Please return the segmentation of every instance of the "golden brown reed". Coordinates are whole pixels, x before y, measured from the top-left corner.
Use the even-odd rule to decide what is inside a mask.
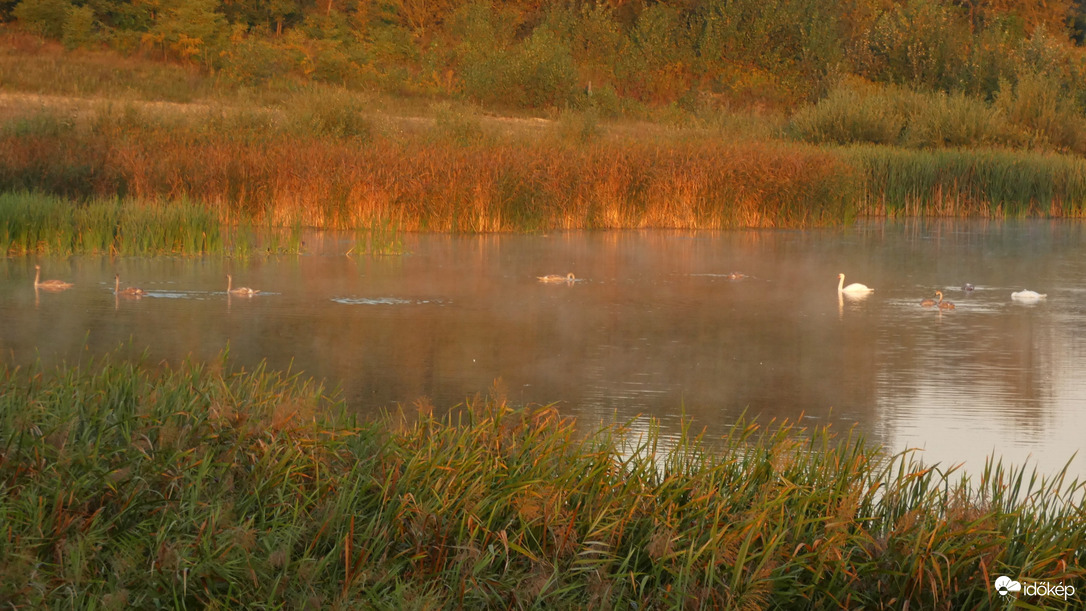
[[[359,139],[324,139],[276,134],[263,138],[234,138],[227,135],[202,136],[181,130],[135,129],[119,135],[93,130],[29,137],[0,134],[0,146],[12,152],[0,161],[0,187],[58,192],[78,197],[121,195],[142,200],[189,199],[213,205],[224,222],[252,221],[275,226],[301,225],[333,229],[363,227],[390,222],[406,230],[478,232],[600,228],[708,228],[810,226],[848,221],[857,190],[856,175],[837,155],[812,146],[783,143],[696,141],[608,141],[575,145],[548,139],[491,140],[467,145],[416,135]]]

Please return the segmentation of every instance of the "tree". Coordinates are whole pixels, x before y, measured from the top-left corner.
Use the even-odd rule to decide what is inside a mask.
[[[174,52],[181,60],[190,61],[198,57],[203,60],[206,67],[211,68],[214,59],[209,50],[221,47],[226,38],[227,24],[225,17],[216,11],[219,6],[218,0],[175,0],[144,39],[149,43],[162,45],[164,53],[168,50]]]
[[[91,7],[85,5],[80,7],[74,7],[70,10],[63,28],[62,42],[69,49],[86,45],[94,40],[95,14]]]
[[[1075,16],[1076,4],[1074,0],[955,0],[958,4],[967,10],[974,31],[998,21],[1010,19],[1019,22],[1024,34],[1029,34],[1038,28],[1043,28],[1051,32],[1065,32],[1068,25]]]
[[[23,0],[15,7],[13,14],[24,28],[47,38],[60,39],[63,33],[63,28],[72,6],[68,0]]]

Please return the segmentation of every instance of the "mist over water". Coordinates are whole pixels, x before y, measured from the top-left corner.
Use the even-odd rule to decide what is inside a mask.
[[[265,359],[271,367],[325,379],[361,414],[423,399],[442,409],[474,395],[501,392],[513,403],[553,403],[586,425],[651,417],[661,421],[665,433],[677,431],[683,414],[710,436],[721,435],[741,414],[858,429],[890,449],[923,448],[923,459],[978,471],[993,450],[1009,462],[1055,471],[1081,448],[1086,407],[1086,245],[1083,224],[1051,221],[947,222],[868,223],[834,230],[699,232],[634,231],[537,235],[409,235],[404,257],[345,257],[352,238],[329,233],[307,236],[309,255],[248,260],[160,258],[7,259],[0,264],[0,357],[12,364],[78,362],[106,352],[157,360],[212,359],[227,347],[232,364],[250,368]],[[34,294],[34,263],[42,263],[43,276],[76,283],[68,292]],[[841,297],[837,292],[837,273],[876,289],[864,299]],[[113,273],[150,293],[140,300],[113,297]],[[957,307],[944,313],[918,305],[938,289]],[[263,292],[251,298],[226,295],[226,276]],[[1009,295],[1026,288],[1048,295],[1036,304],[1015,303]],[[575,273],[574,283],[540,283],[536,276]],[[1071,472],[1086,473],[1080,458]]]

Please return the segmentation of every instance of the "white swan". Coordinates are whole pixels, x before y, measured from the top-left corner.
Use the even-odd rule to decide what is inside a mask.
[[[232,276],[227,273],[228,283],[228,287],[227,292],[230,294],[247,296],[251,296],[260,293],[260,290],[254,289],[247,287],[240,287],[236,289],[232,288]]]
[[[1022,290],[1024,291],[1012,292],[1011,297],[1014,301],[1029,302],[1036,302],[1047,297],[1047,294],[1040,294],[1034,291],[1028,290]]]
[[[72,287],[74,284],[56,280],[52,280],[40,281],[40,265],[35,265],[36,273],[34,284],[35,289],[39,289],[51,291],[56,291],[65,290]]]
[[[855,294],[866,294],[874,291],[875,290],[859,283],[853,283],[847,286],[844,286],[844,280],[845,276],[842,272],[838,274],[839,279],[838,292],[840,293]]]
[[[557,275],[549,275],[537,277],[540,282],[549,283],[553,283],[566,282],[571,283],[576,281],[574,274],[571,272],[565,276]]]

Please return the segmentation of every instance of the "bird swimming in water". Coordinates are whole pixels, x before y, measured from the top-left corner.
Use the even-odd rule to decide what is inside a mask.
[[[940,291],[936,291],[936,295],[938,296],[938,300],[937,307],[942,310],[952,310],[956,308],[955,304],[951,302],[943,300],[943,293]]]
[[[248,287],[240,287],[236,289],[232,288],[232,276],[227,273],[228,283],[228,287],[227,292],[230,294],[246,296],[251,296],[260,293],[260,290],[253,289]]]
[[[556,275],[555,274],[537,277],[540,282],[549,283],[559,283],[561,282],[572,283],[576,281],[574,274],[570,271],[566,276]]]
[[[930,298],[925,298],[919,303],[923,307],[933,307],[938,303],[934,299]],[[940,294],[937,290],[936,295]]]
[[[119,286],[119,274],[115,274],[115,295],[131,297],[141,297],[147,294],[143,289],[135,287],[127,287],[122,291]]]
[[[1022,290],[1024,291],[1012,292],[1011,297],[1014,301],[1029,302],[1035,302],[1047,297],[1047,294],[1040,294],[1031,290]]]
[[[72,287],[74,284],[56,280],[52,280],[40,281],[40,265],[35,265],[36,273],[34,284],[35,289],[39,289],[53,291],[65,290]]]
[[[839,273],[839,278],[838,293],[856,294],[866,294],[874,291],[875,290],[859,283],[853,283],[847,286],[844,286],[844,280],[845,276],[843,273]]]
[[[962,286],[962,290],[967,292],[971,292],[975,290],[975,286],[970,283],[966,283]]]

